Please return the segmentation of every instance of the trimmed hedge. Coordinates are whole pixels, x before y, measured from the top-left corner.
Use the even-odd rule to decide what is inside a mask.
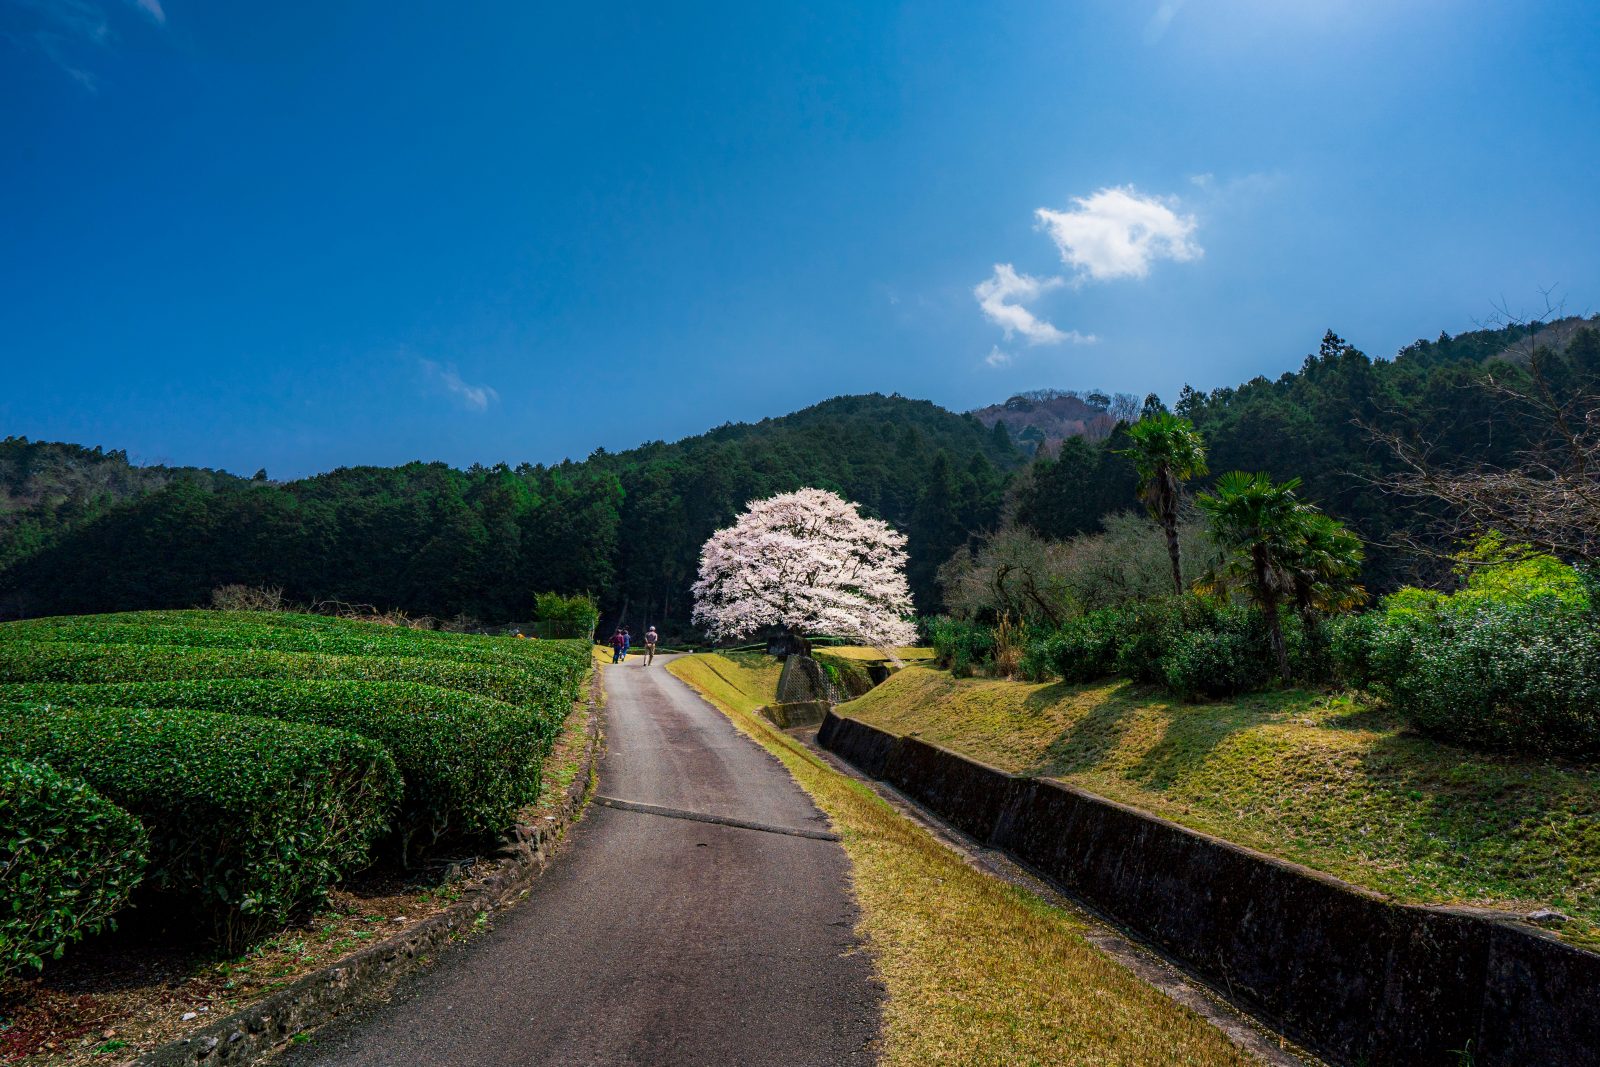
[[[0,685],[0,701],[30,700],[63,706],[185,708],[234,713],[345,729],[385,746],[406,782],[397,832],[407,853],[447,836],[486,835],[503,831],[518,808],[537,799],[543,760],[560,726],[554,709],[530,708],[416,683],[326,680],[205,679],[192,681],[83,684],[38,683]]]
[[[392,758],[379,744],[344,731],[229,714],[157,709],[62,709],[40,704],[0,705],[0,741],[13,755],[47,761],[64,773],[78,775],[141,821],[150,835],[149,886],[202,908],[212,919],[217,937],[230,950],[286,920],[296,906],[319,900],[343,874],[365,865],[371,844],[387,830],[402,786]]]
[[[198,611],[54,618],[11,623],[0,626],[0,640],[60,641],[117,645],[161,645],[225,649],[251,649],[376,657],[398,656],[482,663],[519,665],[553,654],[541,643],[514,642],[509,639],[447,634],[308,616],[306,625],[276,623],[274,613],[232,613]]]
[[[146,863],[147,838],[140,823],[80,779],[64,777],[46,764],[0,758],[0,980],[44,965],[46,958],[59,958],[68,944],[107,925],[140,880]]]
[[[241,649],[217,649],[162,645],[125,645],[0,639],[0,681],[81,683],[135,681],[179,681],[211,678],[324,679],[405,682],[437,686],[485,696],[563,715],[577,695],[583,660],[560,652],[544,656],[529,656],[516,663],[470,663],[451,660],[397,656],[350,656]]]

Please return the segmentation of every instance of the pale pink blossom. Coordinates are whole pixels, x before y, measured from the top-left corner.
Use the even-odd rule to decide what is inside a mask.
[[[702,549],[698,580],[694,586],[693,620],[716,638],[740,638],[774,625],[798,632],[843,637],[886,648],[913,643],[912,604],[904,572],[906,537],[881,521],[861,516],[856,505],[831,492],[809,488],[751,503],[731,527],[715,532]]]

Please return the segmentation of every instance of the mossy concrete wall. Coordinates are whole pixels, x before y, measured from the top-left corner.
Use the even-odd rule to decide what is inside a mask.
[[[775,725],[782,729],[816,726],[822,722],[831,705],[825,701],[803,701],[799,702],[776,703],[762,707],[762,713]]]
[[[1200,833],[1058,782],[1018,777],[911,737],[899,737],[830,712],[819,731],[819,742],[874,778],[882,778],[973,837],[1006,852],[1175,958],[1223,992],[1337,1063],[1414,1067],[1470,1063],[1477,1067],[1600,1064],[1600,955],[1561,942],[1541,930],[1494,913],[1399,904],[1317,872]]]

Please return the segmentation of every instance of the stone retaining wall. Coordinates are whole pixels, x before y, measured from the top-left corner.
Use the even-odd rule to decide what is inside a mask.
[[[818,742],[873,777],[883,779],[979,841],[1000,848],[1173,957],[1220,990],[1335,1062],[1370,1065],[1508,1067],[1600,1065],[1600,957],[1496,912],[1403,905],[1314,871],[1235,845],[1058,782],[1012,775],[911,737],[899,737],[830,712],[819,731]]]

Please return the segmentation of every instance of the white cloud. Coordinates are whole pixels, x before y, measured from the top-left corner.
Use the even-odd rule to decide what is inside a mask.
[[[159,24],[165,24],[166,16],[160,0],[133,0],[136,6],[145,12]]]
[[[973,291],[985,316],[1003,328],[1006,339],[1019,333],[1030,344],[1055,344],[1070,339],[1068,335],[1048,322],[1038,318],[1021,304],[1064,284],[1064,280],[1058,277],[1040,279],[1017,272],[1012,264],[995,264],[993,277],[978,284]]]
[[[997,346],[993,346],[983,362],[992,367],[1000,367],[1010,364],[1014,358],[1013,354],[1001,349]]]
[[[1086,197],[1073,198],[1076,207],[1066,212],[1043,208],[1035,212],[1040,224],[1056,244],[1063,262],[1077,272],[1073,281],[1147,277],[1152,262],[1162,259],[1189,261],[1200,257],[1204,250],[1191,239],[1198,224],[1193,215],[1179,215],[1163,199],[1141,196],[1131,186],[1104,188]]]
[[[441,365],[433,361],[424,359],[419,361],[425,376],[455,398],[467,409],[482,412],[499,399],[498,392],[488,385],[472,385],[462,380],[454,364]]]
[[[1147,44],[1154,44],[1165,34],[1175,16],[1187,0],[1161,0],[1145,27],[1144,37]]]

